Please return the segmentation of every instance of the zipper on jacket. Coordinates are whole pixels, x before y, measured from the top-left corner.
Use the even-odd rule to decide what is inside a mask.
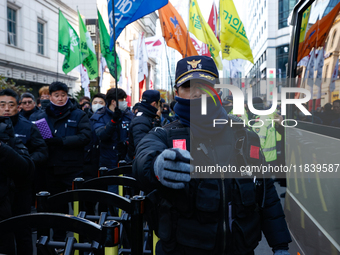
[[[226,221],[226,200],[225,189],[224,178],[224,174],[222,170],[221,174],[221,178],[222,194],[222,198],[223,216],[223,245],[222,254],[224,254],[226,249],[227,230]],[[212,153],[214,161],[215,162],[217,163],[217,159],[216,157],[215,150],[212,145],[212,141],[213,140],[209,139],[210,145],[211,148],[213,153]]]

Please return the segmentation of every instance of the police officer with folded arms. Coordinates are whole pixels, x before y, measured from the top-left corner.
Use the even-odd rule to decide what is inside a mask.
[[[133,166],[133,174],[148,194],[148,200],[152,202],[147,211],[153,213],[151,225],[160,239],[157,243],[156,254],[232,254],[253,255],[263,232],[275,255],[288,255],[288,244],[291,240],[280,201],[271,180],[263,178],[256,180],[253,176],[240,178],[235,175],[229,176],[222,173],[216,178],[192,178],[195,166],[205,163],[236,166],[239,170],[242,162],[251,161],[258,165],[264,161],[257,135],[252,131],[240,125],[233,127],[229,125],[218,125],[213,128],[212,119],[230,119],[235,117],[228,115],[219,103],[216,94],[213,99],[207,96],[207,115],[201,115],[201,97],[208,91],[212,94],[214,85],[218,80],[218,71],[214,62],[211,58],[203,56],[191,56],[178,61],[176,71],[176,99],[175,111],[180,119],[160,128],[155,128],[146,135],[138,145]],[[249,153],[242,158],[239,150],[240,132],[245,134],[253,140],[241,142],[241,149]]]

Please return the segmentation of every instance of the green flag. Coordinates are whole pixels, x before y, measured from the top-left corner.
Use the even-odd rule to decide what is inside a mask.
[[[114,64],[115,60],[113,51],[110,51],[110,36],[107,31],[106,27],[104,23],[100,13],[98,9],[98,19],[100,34],[100,42],[101,52],[107,63],[107,67],[108,67],[112,76],[114,77]],[[122,69],[121,66],[118,56],[117,57],[117,82],[118,82],[120,75]]]
[[[79,47],[79,38],[77,34],[73,28],[68,22],[66,18],[64,16],[60,10],[59,13],[59,29],[58,48],[58,52],[59,52],[65,56],[63,64],[63,70],[65,74],[69,73],[73,69],[81,64],[81,57]]]
[[[92,40],[88,31],[87,30],[79,12],[78,10],[79,23],[80,41],[80,46],[82,57],[82,64],[86,67],[88,75],[91,80],[97,78],[98,76],[98,64],[96,55],[95,50],[93,46]]]

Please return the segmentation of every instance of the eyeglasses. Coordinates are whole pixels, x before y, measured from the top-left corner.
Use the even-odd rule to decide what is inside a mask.
[[[33,101],[26,101],[21,103],[24,105],[27,105],[25,104],[29,105],[33,103]]]
[[[5,108],[6,105],[8,105],[8,108],[13,108],[17,105],[15,103],[11,102],[0,102],[0,108]]]

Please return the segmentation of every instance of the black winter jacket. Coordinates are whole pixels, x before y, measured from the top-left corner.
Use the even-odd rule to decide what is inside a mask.
[[[9,189],[9,177],[16,183],[23,183],[34,174],[34,164],[31,159],[28,152],[27,148],[25,147],[20,139],[15,138],[14,134],[14,130],[12,124],[10,120],[6,121],[6,126],[10,128],[4,129],[5,125],[4,126],[3,118],[0,118],[0,159],[0,205],[8,195]],[[4,137],[7,137],[6,142]],[[6,135],[3,134],[6,132]]]
[[[42,137],[37,127],[31,122],[26,119],[22,116],[17,114],[17,115],[11,117],[12,122],[14,126],[15,136],[20,139],[21,139],[25,146],[26,146],[35,165],[35,166],[42,165],[47,161],[48,157],[48,150],[47,146]]]
[[[41,111],[36,115],[35,119],[30,119],[33,121],[45,118],[52,132],[53,136],[62,138],[62,146],[54,145],[48,146],[49,157],[48,164],[49,167],[54,167],[54,174],[64,174],[76,171],[83,167],[84,155],[84,147],[90,142],[91,134],[91,128],[87,114],[78,108],[69,101],[67,110],[61,116],[55,116],[51,109],[51,105],[45,109],[47,111]]]
[[[156,179],[153,168],[156,157],[164,150],[172,147],[173,141],[178,139],[186,141],[186,147],[190,152],[190,129],[182,125],[178,120],[162,128],[155,128],[144,137],[142,142],[138,144],[135,159],[133,165],[133,174],[144,190],[149,192],[156,189],[161,198],[155,208],[156,214],[154,218],[158,219],[155,230],[161,240],[161,248],[166,254],[249,254],[255,249],[261,239],[261,230],[263,231],[270,246],[274,249],[288,249],[288,244],[291,240],[280,201],[272,181],[268,179],[263,179],[255,185],[252,178],[230,179],[225,178],[215,179],[191,179],[184,189],[176,190],[165,187]],[[207,148],[206,154],[195,158],[199,161],[216,161],[221,165],[229,165],[240,166],[236,161],[236,154],[234,149],[224,150],[220,148],[235,148],[235,135],[233,129],[227,126],[221,134],[220,139],[212,141],[209,137],[201,141]]]
[[[29,120],[29,119],[32,114],[36,114],[40,109],[36,106],[30,111],[23,111],[25,110],[20,111],[20,112],[19,114],[28,120]]]
[[[138,108],[138,111],[135,117],[132,121],[130,125],[130,135],[129,139],[128,156],[132,160],[135,155],[135,150],[137,146],[144,136],[154,127],[155,127],[155,119],[158,115],[156,113],[158,109],[150,105],[146,105],[142,102]]]

